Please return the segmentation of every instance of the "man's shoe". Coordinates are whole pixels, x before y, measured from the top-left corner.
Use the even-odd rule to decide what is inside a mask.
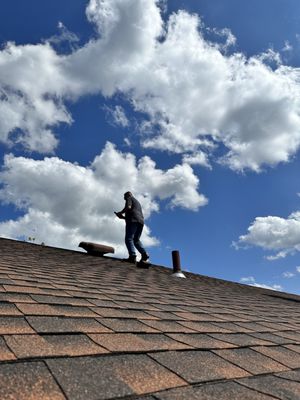
[[[148,261],[150,256],[148,255],[150,254],[144,253],[143,252],[141,259],[142,262],[147,262]]]
[[[136,264],[136,256],[129,256],[129,257],[122,260],[122,261],[129,262],[129,263]]]

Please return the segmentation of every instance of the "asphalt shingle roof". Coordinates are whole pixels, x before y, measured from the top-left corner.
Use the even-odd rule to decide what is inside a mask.
[[[145,270],[111,257],[95,257],[82,253],[4,239],[0,240],[0,399],[21,400],[35,399],[68,400],[128,399],[159,400],[214,400],[241,399],[245,400],[300,399],[300,297],[247,286],[198,275],[186,273],[187,279],[172,278],[170,269],[157,266]]]

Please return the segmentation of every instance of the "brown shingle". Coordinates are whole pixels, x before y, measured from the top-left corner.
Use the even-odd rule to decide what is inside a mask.
[[[283,372],[275,374],[276,376],[281,377],[285,379],[291,380],[294,381],[300,382],[300,369],[297,370],[284,372]]]
[[[25,294],[11,293],[0,293],[0,301],[3,302],[10,302],[14,303],[17,302],[34,303],[37,301],[33,300],[31,296]]]
[[[21,313],[14,304],[3,302],[1,302],[0,305],[0,314],[1,316],[8,315],[6,316],[13,315],[11,316],[17,315],[21,315]]]
[[[284,338],[272,333],[267,333],[251,332],[251,336],[254,337],[264,340],[269,341],[275,344],[286,344],[293,343],[293,341],[292,339]]]
[[[60,296],[38,295],[31,295],[31,296],[35,301],[39,303],[43,303],[48,304],[46,303],[53,304],[69,305],[80,306],[92,306],[92,304],[88,301],[84,299]]]
[[[37,304],[27,304],[17,303],[17,306],[22,313],[26,315],[62,315],[57,312],[53,306]]]
[[[201,313],[181,312],[175,312],[174,314],[180,319],[191,321],[208,321],[206,322],[213,321],[217,321],[222,322],[222,320],[221,318],[214,315],[211,315],[207,313]]]
[[[15,355],[10,351],[5,342],[3,338],[0,335],[0,361],[12,360],[16,359]]]
[[[142,311],[134,310],[119,309],[109,308],[104,308],[94,307],[93,310],[94,311],[98,314],[103,317],[118,318],[130,318],[143,319],[156,320],[157,318],[146,313]]]
[[[57,289],[63,290],[71,296],[76,295],[76,293],[80,293],[82,289],[79,287],[75,285],[65,283],[61,282],[52,282],[53,287]],[[68,293],[69,290],[74,291],[76,292],[74,293],[75,292],[69,293]],[[86,297],[85,295],[84,297]]]
[[[168,332],[191,333],[196,331],[194,330],[186,327],[174,321],[158,321],[142,320],[143,323],[158,330],[162,332]]]
[[[260,324],[261,325],[271,328],[274,330],[286,330],[288,329],[288,325],[283,323],[277,322],[279,321],[273,322],[261,321]],[[278,314],[277,317],[278,319]],[[290,321],[290,318],[289,319]]]
[[[274,396],[277,398],[289,400],[299,400],[300,396],[300,382],[294,382],[287,380],[274,376],[262,376],[260,377],[255,377],[247,379],[243,379],[238,382],[248,387],[259,391],[260,392]]]
[[[242,333],[233,333],[229,334],[211,334],[211,336],[217,339],[234,344],[238,346],[242,346],[244,347],[248,346],[261,345],[270,345],[274,344],[272,342],[256,338],[246,334]]]
[[[159,312],[160,310],[156,307],[151,304],[146,303],[142,302],[134,301],[118,301],[116,302],[120,307],[131,310],[135,310],[154,311]],[[153,312],[149,313],[152,314],[152,313]]]
[[[41,288],[34,286],[34,282],[29,286],[8,285],[3,285],[4,287],[7,292],[22,293],[36,294],[47,295],[58,295],[67,296],[64,292],[53,289],[47,289]]]
[[[213,325],[217,326],[223,329],[225,329],[229,332],[242,333],[250,333],[254,332],[252,330],[245,327],[243,327],[234,323],[228,322],[214,322]]]
[[[114,355],[116,356],[98,357],[82,357],[70,359],[65,359],[47,360],[47,364],[68,397],[72,399],[80,399],[99,400],[132,395],[133,394],[145,394],[150,393],[168,388],[185,385],[186,382],[145,355]]]
[[[17,286],[30,287],[35,287],[41,289],[50,289],[53,294],[56,293],[58,296],[60,292],[61,291],[57,291],[49,281],[50,280],[43,281],[45,280],[37,279],[33,279],[29,277],[26,277],[26,279],[20,279],[20,277],[17,278],[17,277],[12,280],[13,283],[12,284]]]
[[[116,332],[126,332],[141,333],[143,332],[154,333],[159,331],[135,319],[121,319],[111,318],[113,319],[107,318],[97,318],[97,321],[111,329]]]
[[[205,321],[201,322],[180,321],[180,325],[184,326],[200,333],[230,333],[231,331],[225,328],[219,326],[214,323],[206,322]]]
[[[258,392],[238,384],[234,382],[228,382],[226,383],[221,383],[209,384],[198,386],[188,387],[173,389],[156,394],[156,398],[160,400],[215,400],[219,399],[226,400],[271,400],[276,398]]]
[[[79,317],[75,318],[69,317],[56,317],[50,316],[46,317],[38,316],[28,316],[26,319],[35,330],[36,332],[41,333],[68,333],[72,332],[95,333],[101,333],[112,332],[111,330],[104,326],[93,318],[83,318]]]
[[[175,340],[180,341],[187,344],[199,349],[214,349],[229,348],[236,347],[231,344],[225,342],[211,337],[205,334],[196,333],[182,334],[174,334],[170,333],[167,335]]]
[[[275,361],[270,358],[260,354],[253,350],[248,348],[240,348],[242,349],[220,350],[214,350],[214,352],[223,358],[239,366],[249,372],[253,374],[259,374],[266,373],[283,371],[287,369],[285,366]]]
[[[261,332],[269,332],[274,331],[274,329],[260,324],[255,322],[236,322],[237,325],[243,328],[249,329],[250,331]]]
[[[185,320],[184,318],[180,316],[175,313],[170,312],[158,311],[147,311],[147,313],[155,317],[156,318],[163,320],[176,320],[180,321],[181,320]]]
[[[198,301],[194,304],[196,305],[188,305],[186,301],[179,306],[176,307],[180,307],[180,310],[172,310],[174,311],[189,312],[193,313],[206,312],[207,307],[205,307],[205,304],[201,302],[201,301],[199,298]]]
[[[168,352],[151,354],[151,356],[161,364],[165,366],[186,380],[190,383],[195,383],[219,379],[224,379],[244,377],[250,375],[246,371],[224,360],[211,352],[205,351],[186,351],[178,352],[170,351]]]
[[[12,280],[7,277],[0,277],[0,283],[1,285],[6,284],[12,284],[13,282]]]
[[[74,356],[107,353],[107,351],[93,342],[86,336],[81,334],[73,335],[45,335],[41,336],[36,334],[34,335],[13,335],[5,336],[6,342],[16,355],[19,358],[54,356]]]
[[[289,349],[295,352],[300,353],[300,344],[291,344],[289,345],[285,345],[284,347]]]
[[[4,400],[34,400],[38,399],[49,400],[67,400],[63,394],[47,368],[42,362],[25,362],[21,363],[0,365],[0,398]]]
[[[254,350],[271,358],[289,367],[294,369],[296,368],[300,368],[300,357],[299,353],[293,351],[287,348],[280,346],[276,346],[268,347],[260,346],[258,347],[253,347]]]
[[[111,301],[111,299],[106,295],[100,292],[95,293],[94,291],[91,292],[87,289],[81,290],[83,289],[79,288],[76,290],[66,290],[66,293],[70,295],[71,296],[78,298],[84,298],[89,300],[90,301],[92,299],[107,300]]]
[[[157,350],[166,350],[187,349],[191,347],[171,339],[166,336],[162,334],[143,334],[121,333],[118,334],[90,334],[89,336],[97,343],[111,351],[120,352],[145,352]]]
[[[89,299],[89,301],[92,305],[101,307],[116,308],[125,308],[115,302],[111,301],[112,300],[94,299]]]
[[[300,343],[300,334],[299,332],[287,331],[277,331],[273,333],[282,338],[290,339],[295,342],[298,343]]]
[[[36,304],[32,304],[18,303],[17,306],[25,315],[42,315],[40,316],[47,315],[59,316],[82,317],[96,317],[99,316],[90,309],[86,307],[68,306],[56,305]]]
[[[32,329],[23,317],[0,317],[0,334],[5,334],[34,333],[33,329]]]
[[[213,314],[214,318],[218,318],[220,320],[234,322],[239,322],[237,323],[243,322],[247,322],[249,317],[245,318],[241,316],[242,315],[226,313],[224,310],[222,313],[215,313]]]
[[[153,306],[154,306],[158,309],[162,311],[169,311],[173,312],[180,311],[184,311],[184,309],[182,309],[182,306],[175,306],[171,304],[162,304],[154,303]]]

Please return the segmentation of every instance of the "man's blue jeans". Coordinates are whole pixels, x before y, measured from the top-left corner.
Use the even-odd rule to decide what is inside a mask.
[[[130,257],[131,256],[136,256],[136,254],[135,247],[141,254],[145,254],[146,252],[140,239],[143,229],[144,225],[140,223],[136,222],[127,222],[126,224],[125,237],[125,243]]]

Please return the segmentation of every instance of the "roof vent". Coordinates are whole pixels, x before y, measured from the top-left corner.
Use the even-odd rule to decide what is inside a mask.
[[[90,242],[80,242],[78,246],[86,250],[89,255],[98,256],[104,256],[104,254],[110,253],[114,253],[115,251],[113,247],[100,244],[98,244]]]
[[[172,251],[173,272],[172,276],[174,277],[181,278],[186,278],[184,274],[182,273],[181,269],[180,254],[178,250],[173,250],[175,251]]]

